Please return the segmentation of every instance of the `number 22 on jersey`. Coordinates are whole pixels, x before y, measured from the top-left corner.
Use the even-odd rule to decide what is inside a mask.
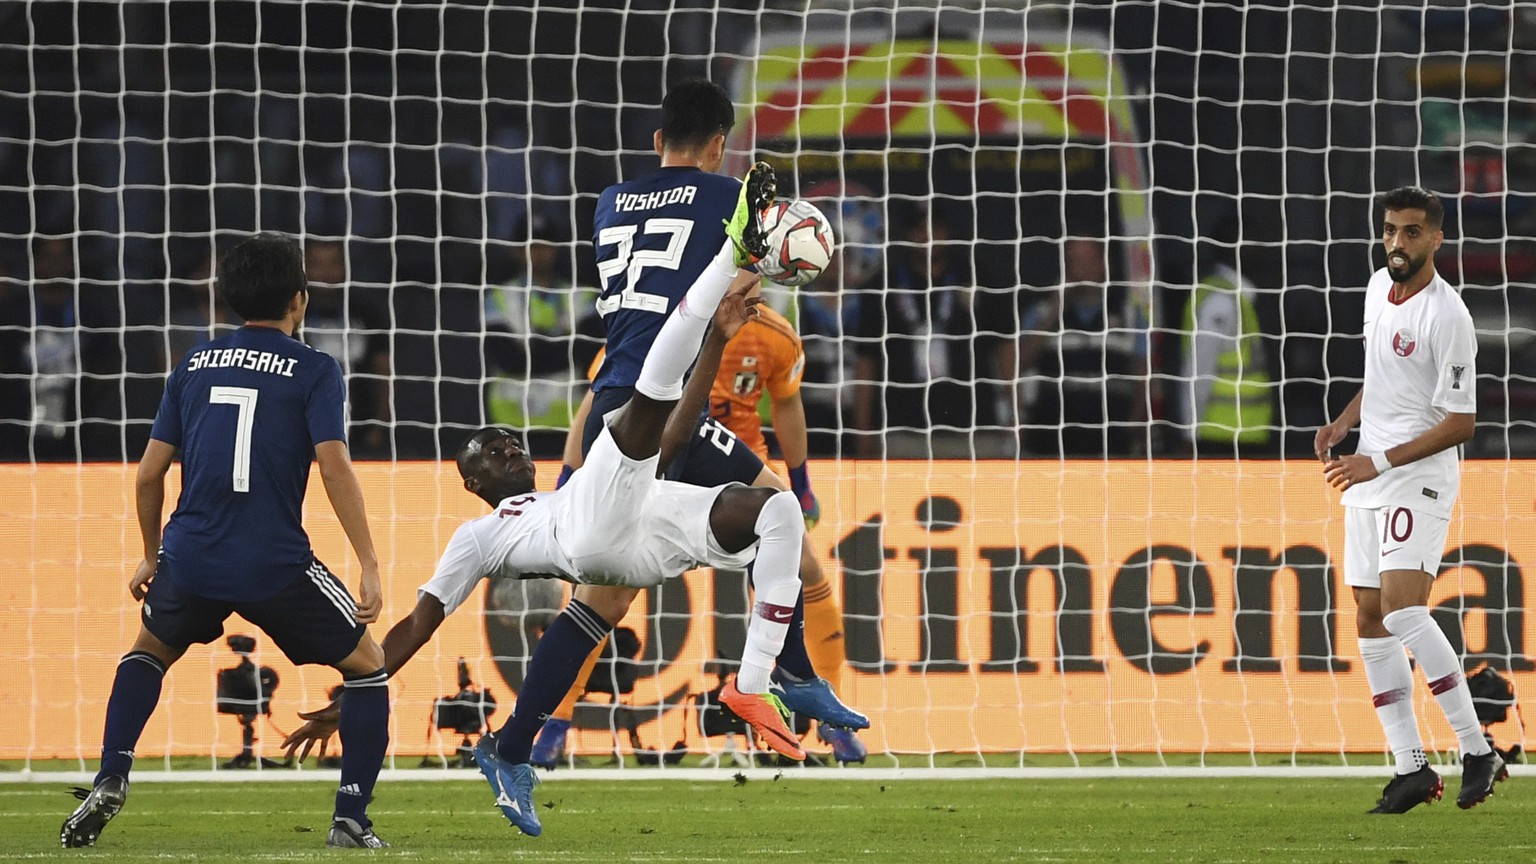
[[[607,289],[613,288],[611,279],[622,274],[625,278],[625,288],[616,296],[607,296],[597,300],[596,309],[602,317],[617,309],[637,309],[664,314],[668,311],[669,298],[664,295],[638,291],[636,287],[646,268],[678,270],[694,225],[693,220],[669,218],[650,218],[644,224],[645,235],[669,234],[667,245],[663,250],[634,250],[634,239],[639,229],[633,225],[615,226],[602,229],[597,237],[599,245],[616,244],[617,252],[614,258],[598,262],[598,269]]]

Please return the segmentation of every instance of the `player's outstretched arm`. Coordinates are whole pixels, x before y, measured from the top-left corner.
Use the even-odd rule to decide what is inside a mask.
[[[382,610],[382,593],[377,560],[367,520],[364,499],[345,442],[333,439],[316,445],[316,458],[328,498],[359,560],[361,568],[357,618],[360,623],[373,623]]]
[[[164,499],[164,481],[176,454],[176,448],[169,443],[151,438],[138,467],[136,478],[136,512],[142,535],[144,554],[129,582],[129,590],[134,599],[142,601],[154,576],[161,540]]]
[[[718,373],[725,346],[747,321],[757,316],[757,307],[761,302],[761,296],[748,296],[759,283],[760,276],[753,271],[739,270],[729,286],[713,319],[711,327],[684,387],[682,395],[669,417],[662,435],[659,466],[664,470],[683,449],[697,428],[699,418],[705,409],[711,388]]]
[[[1315,435],[1314,444],[1314,455],[1326,465],[1330,459],[1329,451],[1346,437],[1351,429],[1359,422],[1363,391],[1363,387],[1335,420],[1321,427]]]
[[[385,655],[385,667],[388,674],[393,676],[430,640],[447,615],[442,600],[429,593],[422,593],[414,610],[394,625],[386,635],[382,643]]]
[[[412,612],[393,626],[383,640],[386,673],[392,677],[429,641],[447,615],[442,600],[424,592]],[[339,721],[340,701],[339,697],[322,708],[311,712],[300,712],[299,717],[306,722],[287,736],[281,746],[291,760],[298,750],[297,759],[301,764],[318,745],[317,756],[324,759],[331,736],[336,732]]]

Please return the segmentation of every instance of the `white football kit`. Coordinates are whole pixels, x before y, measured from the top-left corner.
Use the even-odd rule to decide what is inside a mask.
[[[1400,303],[1391,301],[1392,281],[1385,267],[1374,274],[1367,287],[1364,318],[1365,372],[1360,413],[1359,454],[1376,454],[1412,440],[1442,421],[1450,413],[1476,413],[1475,378],[1476,337],[1472,319],[1458,292],[1437,274],[1423,290]],[[1417,461],[1394,467],[1373,480],[1351,486],[1341,497],[1346,509],[1345,583],[1357,587],[1378,588],[1380,571],[1411,568],[1437,575],[1444,549],[1449,517],[1460,487],[1459,449],[1452,447]]]
[[[733,554],[721,549],[710,530],[708,516],[724,486],[706,488],[656,479],[659,455],[637,462],[622,455],[606,427],[591,449],[585,463],[558,492],[532,492],[504,499],[488,514],[460,525],[441,557],[433,577],[418,590],[439,598],[449,614],[466,600],[483,577],[558,578],[575,583],[647,588],[701,565],[742,571],[756,557],[757,543]]]

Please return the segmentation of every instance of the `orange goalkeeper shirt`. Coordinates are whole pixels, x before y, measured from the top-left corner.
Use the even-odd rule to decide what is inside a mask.
[[[758,408],[765,390],[772,400],[780,400],[799,393],[805,362],[802,344],[792,325],[780,314],[765,306],[759,306],[760,313],[756,319],[748,322],[727,344],[710,396],[709,413],[745,443],[767,464],[768,452]]]
[[[729,429],[767,463],[768,452],[758,408],[765,390],[773,400],[780,400],[799,393],[805,362],[802,344],[792,325],[780,314],[765,306],[759,306],[760,315],[742,327],[726,346],[709,398],[709,414]],[[605,357],[601,351],[588,370],[588,379],[594,378]]]

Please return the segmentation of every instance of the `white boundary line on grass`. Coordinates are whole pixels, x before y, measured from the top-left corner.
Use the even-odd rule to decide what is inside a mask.
[[[567,769],[540,773],[542,781],[643,781],[674,780],[694,782],[734,781],[739,773],[751,781],[796,780],[895,781],[1004,779],[1054,779],[1099,780],[1132,778],[1203,779],[1270,777],[1292,779],[1388,776],[1392,768],[1385,766],[1305,766],[1010,768],[662,768],[651,767]],[[304,770],[271,769],[263,770],[134,771],[133,783],[220,782],[339,782],[339,770],[324,769]],[[385,769],[379,778],[384,782],[417,781],[472,781],[482,779],[473,769]],[[0,772],[0,784],[17,783],[90,785],[94,772],[18,772]],[[1510,770],[1513,776],[1536,776],[1536,765],[1511,765]],[[1455,765],[1434,766],[1442,773],[1456,774]]]

